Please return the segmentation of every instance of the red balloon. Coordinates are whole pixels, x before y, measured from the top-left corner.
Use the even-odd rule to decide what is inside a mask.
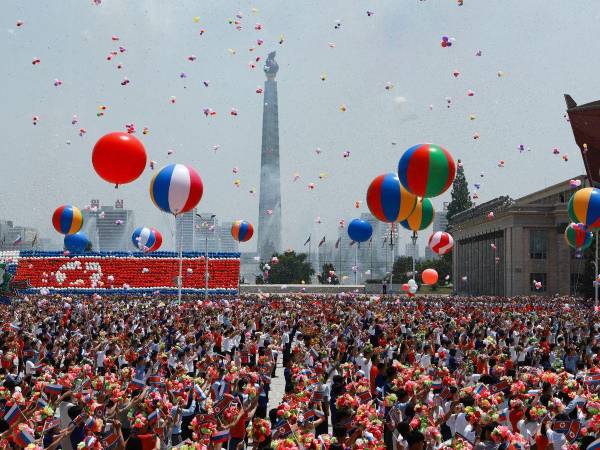
[[[438,274],[436,270],[434,269],[427,269],[422,272],[421,277],[424,284],[431,285],[435,284],[438,280]]]
[[[128,183],[133,181],[139,177],[145,169],[147,158],[145,149],[141,141],[131,134],[120,132],[114,132],[105,135],[98,140],[94,147],[92,155],[92,161],[94,168],[100,177],[105,180],[116,185]]]
[[[408,292],[410,288],[410,287],[407,283],[403,283],[405,284],[402,284],[402,289],[404,292]]]

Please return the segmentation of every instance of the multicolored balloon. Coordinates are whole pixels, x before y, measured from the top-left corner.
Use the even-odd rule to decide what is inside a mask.
[[[593,236],[591,232],[586,229],[585,225],[578,223],[570,223],[566,228],[564,233],[565,239],[568,245],[577,250],[584,250],[588,248],[592,244]]]
[[[372,225],[367,221],[363,219],[354,219],[349,223],[347,231],[350,238],[351,239],[356,242],[363,242],[367,241],[371,238],[373,231]]]
[[[92,163],[95,170],[102,179],[116,185],[128,183],[135,180],[141,175],[145,168],[147,159],[145,148],[141,141],[131,134],[122,132],[114,132],[105,135],[98,140],[94,147],[92,154]]]
[[[71,253],[83,253],[86,249],[90,242],[87,236],[82,232],[77,232],[77,233],[66,235],[64,238],[64,248]]]
[[[454,160],[448,151],[440,146],[432,144],[417,144],[406,151],[402,156],[399,162],[398,169],[398,175],[403,186],[410,192],[415,195],[422,197],[435,197],[445,192],[451,186],[456,174],[456,168]]]
[[[135,247],[147,253],[155,251],[159,249],[162,243],[162,236],[159,231],[154,228],[150,227],[140,227],[135,229],[132,235],[132,242]]]
[[[251,239],[253,235],[253,228],[252,224],[247,221],[243,220],[237,220],[232,224],[231,231],[232,237],[236,240],[240,242],[245,242]]]
[[[150,195],[152,200],[156,207],[165,212],[177,215],[191,210],[198,204],[202,197],[203,191],[203,184],[199,175],[192,167],[181,164],[172,164],[165,167],[153,176],[150,185]]]
[[[409,230],[416,231],[423,230],[430,226],[434,219],[435,213],[433,205],[430,199],[426,198],[420,198],[418,201],[414,210],[406,220],[399,222],[403,227]]]
[[[401,184],[397,174],[393,173],[381,174],[373,180],[369,186],[367,193],[367,204],[370,211],[378,220],[390,223],[402,221],[408,217],[414,209],[417,202],[417,197],[406,190]]]
[[[589,230],[595,229],[600,227],[600,189],[588,187],[579,190],[570,198],[568,206],[568,211],[570,219],[575,223],[581,223]]]
[[[67,235],[77,233],[82,228],[83,222],[83,216],[80,209],[71,205],[63,205],[58,207],[53,214],[52,221],[54,227],[59,233]]]
[[[453,237],[449,233],[441,231],[437,231],[430,236],[428,241],[428,245],[431,250],[435,253],[439,255],[443,255],[451,251],[453,247],[454,243]]]

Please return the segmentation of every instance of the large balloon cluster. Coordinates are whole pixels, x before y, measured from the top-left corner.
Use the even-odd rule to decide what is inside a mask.
[[[367,204],[370,211],[378,220],[388,223],[399,223],[403,227],[416,233],[429,227],[434,220],[435,212],[431,198],[438,196],[446,192],[453,182],[456,174],[456,166],[452,155],[444,148],[438,145],[430,144],[417,144],[405,151],[399,160],[397,171],[377,176],[370,184],[367,191]],[[429,246],[434,252],[440,255],[446,254],[452,249],[453,239],[451,235],[445,232],[437,232],[429,237]],[[410,294],[414,294],[418,288],[413,278],[410,284],[403,285],[403,289]],[[433,280],[432,272],[426,272],[427,284],[433,284],[437,283],[437,277]],[[350,226],[348,231],[350,235]]]
[[[570,199],[568,205],[568,214],[573,223],[569,224],[566,228],[564,234],[567,244],[578,251],[586,250],[591,244],[593,239],[592,231],[597,231],[600,227],[600,189],[590,187],[577,190]]]
[[[136,180],[142,175],[147,163],[146,150],[142,142],[130,133],[112,132],[101,137],[94,146],[92,153],[92,165],[97,174],[104,180],[118,187]],[[149,190],[151,200],[158,209],[175,216],[193,210],[201,200],[203,193],[203,185],[201,177],[195,169],[188,165],[180,164],[172,164],[163,168],[152,177]],[[64,246],[66,251],[79,254],[89,248],[90,242],[86,235],[80,231],[83,225],[83,214],[79,208],[69,205],[63,205],[56,209],[52,217],[52,223],[57,232],[65,235]],[[139,227],[133,232],[132,241],[134,247],[146,253],[158,250],[162,243],[162,237],[159,231],[152,227]],[[252,225],[245,221],[237,221],[232,229],[232,233],[237,240],[244,242],[250,239],[253,234]]]
[[[398,164],[397,173],[389,173],[380,175],[372,181],[367,191],[367,204],[372,214],[381,221],[391,223],[398,222],[404,227],[415,232],[428,228],[433,221],[435,212],[430,198],[443,194],[451,185],[456,175],[456,165],[450,153],[442,147],[434,144],[417,144],[405,151]]]

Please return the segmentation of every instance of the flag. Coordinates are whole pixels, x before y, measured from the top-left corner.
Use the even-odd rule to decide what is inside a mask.
[[[15,424],[19,419],[22,413],[18,405],[19,404],[14,404],[4,416],[4,420],[11,426]]]
[[[323,392],[322,392],[315,390],[312,395],[311,400],[311,402],[319,402],[323,401]]]
[[[91,436],[87,436],[84,440],[85,448],[92,449],[93,449],[96,443],[97,443],[97,438],[93,435],[89,435]]]
[[[443,400],[441,401],[445,401],[452,397],[452,392],[448,386],[444,386],[438,395]]]
[[[25,430],[21,430],[15,437],[15,442],[19,445],[24,448],[31,444],[35,441],[35,437]]]
[[[161,410],[157,409],[150,414],[149,414],[147,419],[150,426],[153,426],[158,423],[158,421],[160,417],[160,411]]]
[[[498,417],[498,423],[500,424],[507,423],[508,421],[508,410],[509,409],[505,408],[500,413]]]
[[[591,386],[596,386],[600,385],[600,374],[596,374],[586,377],[585,382],[587,384]]]
[[[166,387],[165,382],[165,378],[160,376],[150,376],[148,379],[148,384],[153,387],[160,389],[164,389]]]
[[[357,395],[361,404],[364,403],[366,403],[371,400],[371,394],[369,390],[367,390]]]
[[[310,244],[311,239],[311,235],[309,235],[307,239],[303,245],[304,246],[306,246],[309,242]]]
[[[335,244],[335,248],[338,249],[341,242],[341,237],[339,237],[336,242]]]
[[[597,439],[591,443],[587,446],[586,450],[600,450],[600,439]]]
[[[474,390],[474,393],[477,395],[484,395],[484,394],[487,390],[487,388],[483,383],[479,383]]]
[[[95,420],[93,416],[88,416],[85,420],[84,422],[87,429],[93,429],[95,422]]]
[[[200,400],[204,400],[208,397],[206,395],[200,386],[196,384],[194,384],[194,390],[198,398],[202,399]]]
[[[43,409],[48,406],[48,403],[46,398],[44,397],[46,396],[42,396],[40,397],[39,397],[36,403],[36,406],[41,409]]]
[[[117,433],[113,431],[111,434],[104,438],[103,442],[103,446],[105,450],[112,450],[116,447],[119,440],[119,437]]]
[[[47,420],[45,424],[45,430],[48,431],[60,426],[60,418],[52,418],[54,419]]]
[[[489,390],[491,395],[493,395],[497,393],[506,389],[510,388],[510,384],[507,380],[503,380],[491,386]]]
[[[230,394],[225,394],[222,400],[221,400],[213,405],[213,412],[215,416],[217,416],[223,413],[231,403],[233,400],[233,396]]]
[[[581,423],[577,420],[571,420],[569,421],[557,421],[553,423],[552,428],[557,433],[565,434],[566,439],[571,442],[575,440],[578,436],[581,428]]]
[[[146,384],[144,380],[133,378],[130,383],[129,386],[131,389],[132,390],[143,390]]]
[[[326,240],[326,236],[324,236],[321,240],[318,245],[318,247],[320,247],[325,244]]]
[[[63,387],[62,385],[58,384],[48,384],[43,388],[43,392],[49,395],[58,395],[62,393]]]
[[[15,239],[12,244],[15,245],[21,244],[22,240],[22,237],[19,233]]]
[[[211,442],[214,443],[222,443],[227,442],[230,438],[230,433],[229,429],[225,429],[227,430],[216,431],[211,437]]]
[[[325,416],[325,415],[322,411],[314,410],[316,409],[312,409],[303,414],[304,421],[315,421]]]
[[[272,435],[272,439],[274,440],[282,438],[284,438],[290,435],[293,431],[289,422],[285,421],[280,425],[273,429]]]
[[[432,390],[435,391],[441,391],[443,386],[442,380],[437,380],[432,382]]]

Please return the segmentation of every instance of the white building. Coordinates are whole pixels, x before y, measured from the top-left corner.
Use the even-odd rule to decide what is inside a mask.
[[[131,237],[135,228],[135,215],[133,210],[124,209],[124,204],[123,200],[116,200],[115,206],[105,205],[100,205],[99,200],[92,200],[90,210],[84,212],[84,226],[82,230],[89,238],[95,251],[126,251],[133,250],[133,246],[131,242]]]

